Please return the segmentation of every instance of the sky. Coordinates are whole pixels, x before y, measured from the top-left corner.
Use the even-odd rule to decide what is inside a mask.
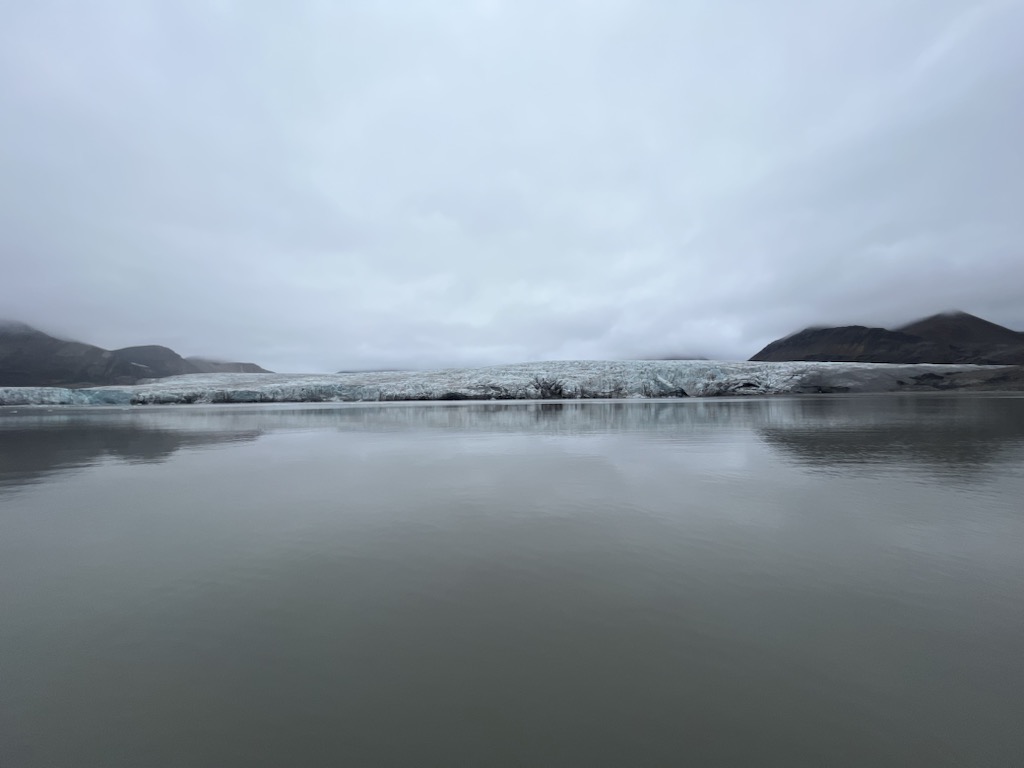
[[[941,310],[960,309],[1024,331],[1024,0],[664,0],[458,0],[403,2],[228,0],[0,2],[0,316],[108,348],[160,343],[186,355],[253,361],[280,372],[442,367],[544,360],[693,356],[744,360],[773,339],[810,325],[897,325]]]

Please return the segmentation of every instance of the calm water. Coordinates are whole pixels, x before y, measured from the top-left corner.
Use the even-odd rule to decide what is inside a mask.
[[[207,766],[1024,766],[1024,398],[962,395],[566,404],[469,404],[100,410],[0,409],[0,766],[202,767]]]

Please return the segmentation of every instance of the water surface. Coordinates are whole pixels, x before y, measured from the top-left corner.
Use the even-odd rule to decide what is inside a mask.
[[[0,410],[0,766],[22,766],[734,766],[1011,766],[1024,758],[1024,397],[961,394],[693,401]]]

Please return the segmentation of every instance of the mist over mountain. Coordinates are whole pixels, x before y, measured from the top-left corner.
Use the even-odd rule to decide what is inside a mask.
[[[85,343],[57,338],[18,321],[2,320],[0,324],[0,386],[59,386],[68,387],[133,384],[145,379],[195,373],[269,373],[254,363],[222,362],[196,358],[184,358],[172,349],[156,345],[136,346],[110,350]]]
[[[1018,332],[965,312],[951,311],[930,316],[910,323],[897,329],[903,333],[914,335],[939,344],[945,344],[965,349],[993,348],[997,350],[1001,348],[1015,348],[1024,345],[1024,332]]]
[[[893,330],[860,326],[822,327],[808,328],[770,343],[750,359],[764,362],[811,361],[898,363],[964,363],[988,365],[1024,365],[1024,334],[962,311],[950,311],[923,318]]]

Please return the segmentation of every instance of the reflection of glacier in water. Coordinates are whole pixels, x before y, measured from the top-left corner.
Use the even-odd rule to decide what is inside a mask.
[[[944,477],[969,476],[1014,453],[1024,455],[1024,397],[999,395],[930,395],[924,396],[860,396],[611,401],[297,404],[223,407],[214,406],[134,408],[33,409],[0,411],[0,486],[15,484],[56,471],[70,470],[108,459],[130,462],[161,462],[182,450],[252,441],[276,432],[335,431],[349,433],[389,433],[400,439],[413,434],[522,435],[530,438],[632,435],[641,440],[723,440],[764,445],[781,458],[805,467],[838,470],[868,465],[909,464],[934,469]]]
[[[256,374],[201,374],[171,377],[135,386],[79,389],[47,388],[0,388],[0,405],[97,405],[295,402],[350,402],[373,401],[651,398],[849,392],[885,392],[916,388],[956,388],[981,383],[1005,370],[1001,367],[988,366],[794,362],[787,363],[682,361],[561,361],[480,368],[417,372],[379,372],[324,375]]]

